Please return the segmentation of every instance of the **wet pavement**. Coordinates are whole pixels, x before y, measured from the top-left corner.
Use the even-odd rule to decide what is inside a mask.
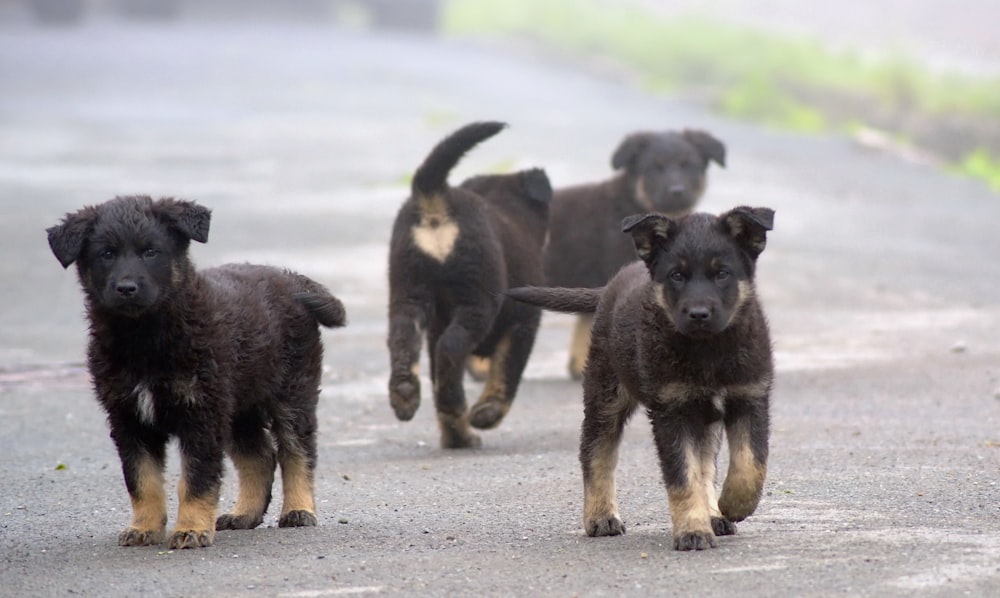
[[[975,182],[858,148],[842,138],[780,134],[724,120],[693,107],[547,62],[543,58],[455,40],[369,34],[328,25],[183,23],[137,26],[99,20],[71,30],[0,26],[0,220],[5,258],[0,264],[0,584],[11,595],[397,595],[641,595],[739,591],[744,595],[986,595],[1000,585],[1000,263],[1000,199]],[[498,430],[486,433],[481,451],[441,451],[429,402],[406,425],[395,420],[386,394],[386,249],[392,217],[407,192],[408,176],[437,140],[466,121],[504,119],[512,127],[474,150],[457,169],[454,180],[481,172],[543,165],[557,186],[606,177],[612,150],[625,133],[640,128],[705,127],[728,144],[727,169],[712,169],[704,209],[717,212],[742,203],[775,208],[776,224],[758,270],[759,290],[773,327],[778,368],[768,483],[760,509],[715,550],[690,555],[670,551],[669,516],[648,425],[637,416],[626,435],[619,467],[619,500],[628,535],[590,540],[581,530],[582,492],[576,446],[582,413],[579,385],[564,376],[572,318],[547,315],[514,409]],[[130,516],[119,465],[82,365],[87,330],[74,271],[63,271],[46,246],[44,231],[65,213],[120,193],[192,198],[214,209],[209,243],[191,248],[199,266],[246,260],[290,267],[323,281],[348,307],[349,327],[324,333],[326,352],[317,483],[320,528],[279,531],[273,511],[257,531],[218,533],[214,548],[195,551],[117,548],[115,538]],[[234,500],[235,483],[228,475],[222,504]],[[173,452],[167,483],[177,482],[177,458]]]

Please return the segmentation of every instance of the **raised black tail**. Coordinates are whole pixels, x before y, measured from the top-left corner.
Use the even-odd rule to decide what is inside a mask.
[[[320,291],[294,293],[294,298],[310,312],[319,324],[329,328],[346,326],[346,309],[340,300],[328,293]]]
[[[506,290],[506,295],[515,300],[554,311],[568,313],[595,313],[604,288],[572,288],[550,287],[518,287]]]
[[[454,132],[436,145],[415,173],[412,182],[412,192],[415,197],[428,195],[444,190],[447,185],[447,179],[450,172],[470,149],[484,140],[493,136],[506,127],[505,123],[493,121],[470,123]]]

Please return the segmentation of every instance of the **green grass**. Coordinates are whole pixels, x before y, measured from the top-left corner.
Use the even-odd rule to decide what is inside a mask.
[[[1000,79],[984,79],[932,72],[901,55],[872,59],[853,52],[833,52],[815,40],[768,33],[714,21],[702,16],[662,17],[625,2],[601,0],[450,0],[444,13],[446,31],[459,35],[519,37],[576,57],[609,59],[634,73],[648,89],[678,92],[697,91],[725,114],[800,132],[847,131],[862,125],[888,129],[892,134],[911,139],[905,123],[955,120],[1000,122]],[[970,138],[971,146],[948,158],[960,165],[961,171],[981,178],[1000,169],[989,153],[978,154],[980,146],[994,141]],[[994,152],[1000,155],[1000,139],[996,140]]]
[[[1000,192],[1000,159],[991,155],[989,151],[980,148],[967,155],[957,169],[961,173],[986,181],[993,190]]]

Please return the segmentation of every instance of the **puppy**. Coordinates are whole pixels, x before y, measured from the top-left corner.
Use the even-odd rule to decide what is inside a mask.
[[[344,305],[319,284],[304,276],[268,267],[243,264],[196,271],[188,255],[189,241],[207,242],[211,210],[191,202],[130,195],[67,214],[62,223],[47,230],[50,247],[64,268],[76,262],[90,326],[88,365],[97,397],[107,415],[133,508],[133,521],[117,538],[121,546],[155,545],[163,541],[167,518],[164,471],[168,438],[177,437],[181,455],[178,517],[167,544],[173,549],[211,546],[216,529],[252,529],[260,524],[269,504],[276,463],[281,463],[284,499],[279,526],[317,526],[313,486],[316,457],[316,411],[321,373],[322,348],[318,324],[329,327],[345,325]],[[239,494],[233,511],[216,518],[225,451],[229,454],[239,475]]]
[[[537,333],[540,309],[505,299],[503,291],[512,286],[542,284],[541,248],[544,240],[551,187],[544,171],[535,169],[512,174],[476,177],[455,188],[448,186],[447,175],[469,149],[500,131],[505,125],[493,121],[466,125],[439,143],[415,172],[411,196],[398,211],[392,233],[389,260],[389,347],[391,364],[389,387],[390,403],[400,421],[412,419],[421,401],[418,367],[422,337],[426,335],[442,448],[481,447],[481,439],[470,428],[488,429],[497,426],[509,411]],[[481,396],[468,413],[463,386],[464,367],[470,355],[490,357],[490,370]]]
[[[709,161],[725,166],[725,146],[709,133],[698,130],[685,130],[680,132],[637,132],[626,137],[614,152],[611,163],[621,174],[604,182],[559,189],[553,195],[549,225],[549,239],[543,256],[547,285],[562,287],[601,287],[623,266],[635,259],[634,250],[628,238],[618,231],[623,218],[635,214],[653,212],[677,218],[690,212],[704,192]],[[577,321],[570,349],[569,374],[576,379],[580,378],[589,342],[592,317],[582,314]]]
[[[669,500],[675,550],[699,550],[716,546],[714,537],[736,533],[735,524],[753,513],[759,501],[766,472],[769,430],[769,396],[774,373],[767,321],[755,294],[754,277],[757,258],[765,247],[767,231],[772,229],[772,209],[739,207],[718,217],[698,213],[676,220],[656,214],[633,216],[623,222],[623,231],[631,233],[640,261],[625,267],[602,289],[525,288],[508,290],[508,296],[549,309],[573,313],[595,313],[593,335],[583,379],[584,409],[580,454],[584,483],[584,527],[589,536],[617,535],[626,532],[617,509],[614,472],[624,425],[640,405],[650,417]],[[724,427],[731,453],[728,473],[718,501],[715,492],[716,462]]]

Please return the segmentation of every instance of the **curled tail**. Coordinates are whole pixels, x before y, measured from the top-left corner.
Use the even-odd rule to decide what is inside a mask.
[[[495,135],[507,125],[503,122],[487,121],[469,124],[454,132],[436,145],[415,173],[412,182],[412,192],[415,197],[430,195],[442,191],[446,188],[448,175],[464,155],[473,147],[484,140]]]
[[[515,300],[554,311],[569,313],[595,313],[604,288],[572,288],[550,287],[518,287],[507,290],[506,295]]]
[[[320,289],[306,292],[299,292],[294,294],[294,299],[303,305],[316,320],[320,324],[329,328],[346,326],[346,311],[341,301],[324,290]]]

